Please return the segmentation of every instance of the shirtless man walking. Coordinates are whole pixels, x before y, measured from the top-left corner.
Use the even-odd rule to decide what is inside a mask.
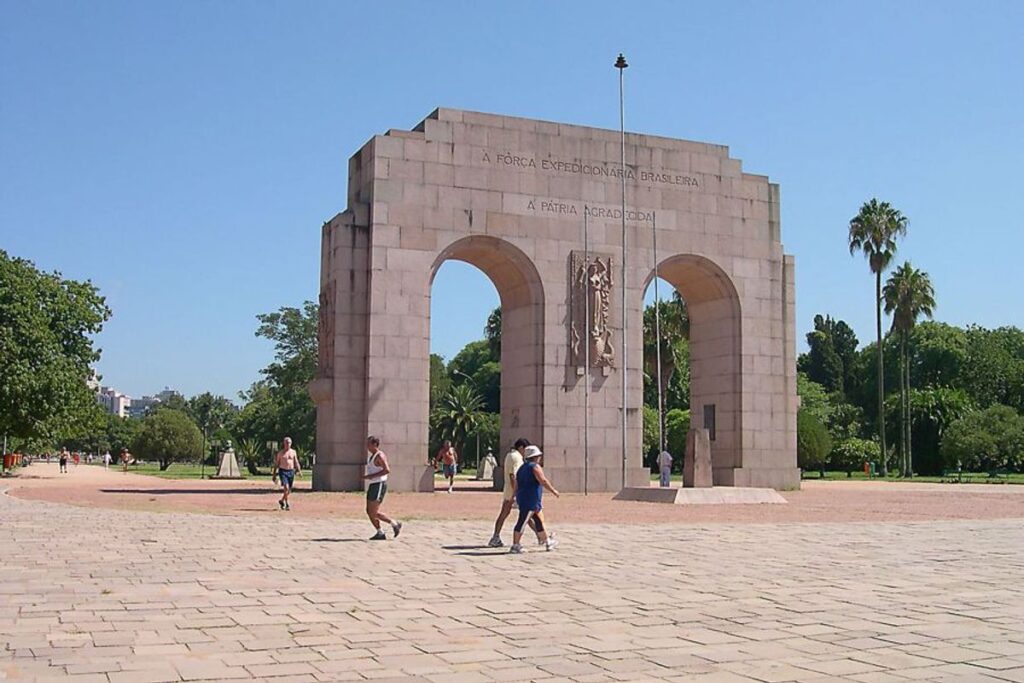
[[[282,497],[279,501],[279,507],[283,510],[290,510],[289,499],[296,475],[301,473],[301,467],[296,453],[292,447],[292,441],[290,437],[285,437],[283,441],[283,448],[276,454],[274,464],[276,471],[274,475],[275,480],[279,479],[282,490]]]
[[[380,525],[381,520],[391,525],[395,539],[400,534],[403,523],[390,517],[379,511],[387,491],[387,481],[390,469],[386,454],[380,448],[380,438],[370,435],[367,440],[367,457],[366,470],[363,476],[367,483],[366,504],[366,513],[377,533],[368,540],[386,540],[386,536]]]
[[[458,453],[449,440],[445,440],[435,459],[441,464],[443,477],[449,480],[448,493],[452,493],[453,490],[454,478],[457,469]]]

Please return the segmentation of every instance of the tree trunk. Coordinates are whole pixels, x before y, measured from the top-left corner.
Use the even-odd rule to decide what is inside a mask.
[[[169,467],[171,463],[171,459],[166,459],[160,458],[159,463],[160,471],[166,471]]]
[[[906,374],[905,380],[906,392],[907,396],[906,403],[906,413],[907,417],[906,426],[906,445],[907,477],[913,477],[912,442],[912,416],[910,394],[911,385],[910,376],[910,367],[909,344],[906,344],[905,356],[906,356],[905,370]]]
[[[902,477],[908,476],[908,446],[906,437],[907,431],[907,421],[908,391],[906,385],[906,372],[905,372],[907,360],[906,351],[906,332],[901,330],[900,337],[900,426],[901,460],[900,472]]]
[[[876,274],[876,321],[877,355],[878,391],[878,410],[880,443],[882,456],[881,467],[881,474],[883,478],[888,476],[884,407],[884,379],[883,348],[881,318],[881,269]]]

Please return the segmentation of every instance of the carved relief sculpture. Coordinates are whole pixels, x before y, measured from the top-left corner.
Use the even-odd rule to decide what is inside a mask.
[[[582,251],[572,251],[570,264],[571,270],[570,340],[571,363],[579,369],[586,365],[586,349],[583,345],[583,340],[589,330],[590,360],[591,367],[614,368],[615,351],[612,342],[612,333],[609,322],[613,270],[611,257],[592,253],[587,263]],[[586,321],[589,312],[589,327]]]

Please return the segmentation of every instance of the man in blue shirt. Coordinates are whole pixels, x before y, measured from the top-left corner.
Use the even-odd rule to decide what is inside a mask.
[[[547,550],[552,550],[558,545],[558,541],[550,536],[547,530],[542,510],[542,496],[544,488],[557,497],[560,495],[546,477],[540,464],[542,452],[537,446],[529,445],[524,454],[524,463],[516,473],[516,499],[519,510],[518,520],[514,528],[513,543],[510,549],[510,553],[523,553],[521,542],[524,525],[531,519],[535,522],[538,540],[544,543]]]

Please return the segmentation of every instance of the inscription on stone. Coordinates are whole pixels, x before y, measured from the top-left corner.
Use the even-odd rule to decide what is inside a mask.
[[[585,214],[591,218],[620,220],[623,214],[621,208],[615,207],[601,207],[586,205],[580,207],[575,203],[551,199],[530,199],[527,203],[527,210],[558,215],[577,216]],[[637,222],[652,222],[654,218],[654,212],[639,209],[626,209],[626,221]]]
[[[526,169],[531,169],[563,174],[582,175],[620,179],[624,176],[629,180],[652,184],[675,185],[685,187],[697,188],[700,184],[697,177],[664,170],[644,169],[627,167],[624,171],[621,167],[605,162],[588,162],[575,159],[567,161],[551,157],[536,159],[532,156],[505,151],[493,153],[484,149],[481,159],[483,163],[498,166]]]

